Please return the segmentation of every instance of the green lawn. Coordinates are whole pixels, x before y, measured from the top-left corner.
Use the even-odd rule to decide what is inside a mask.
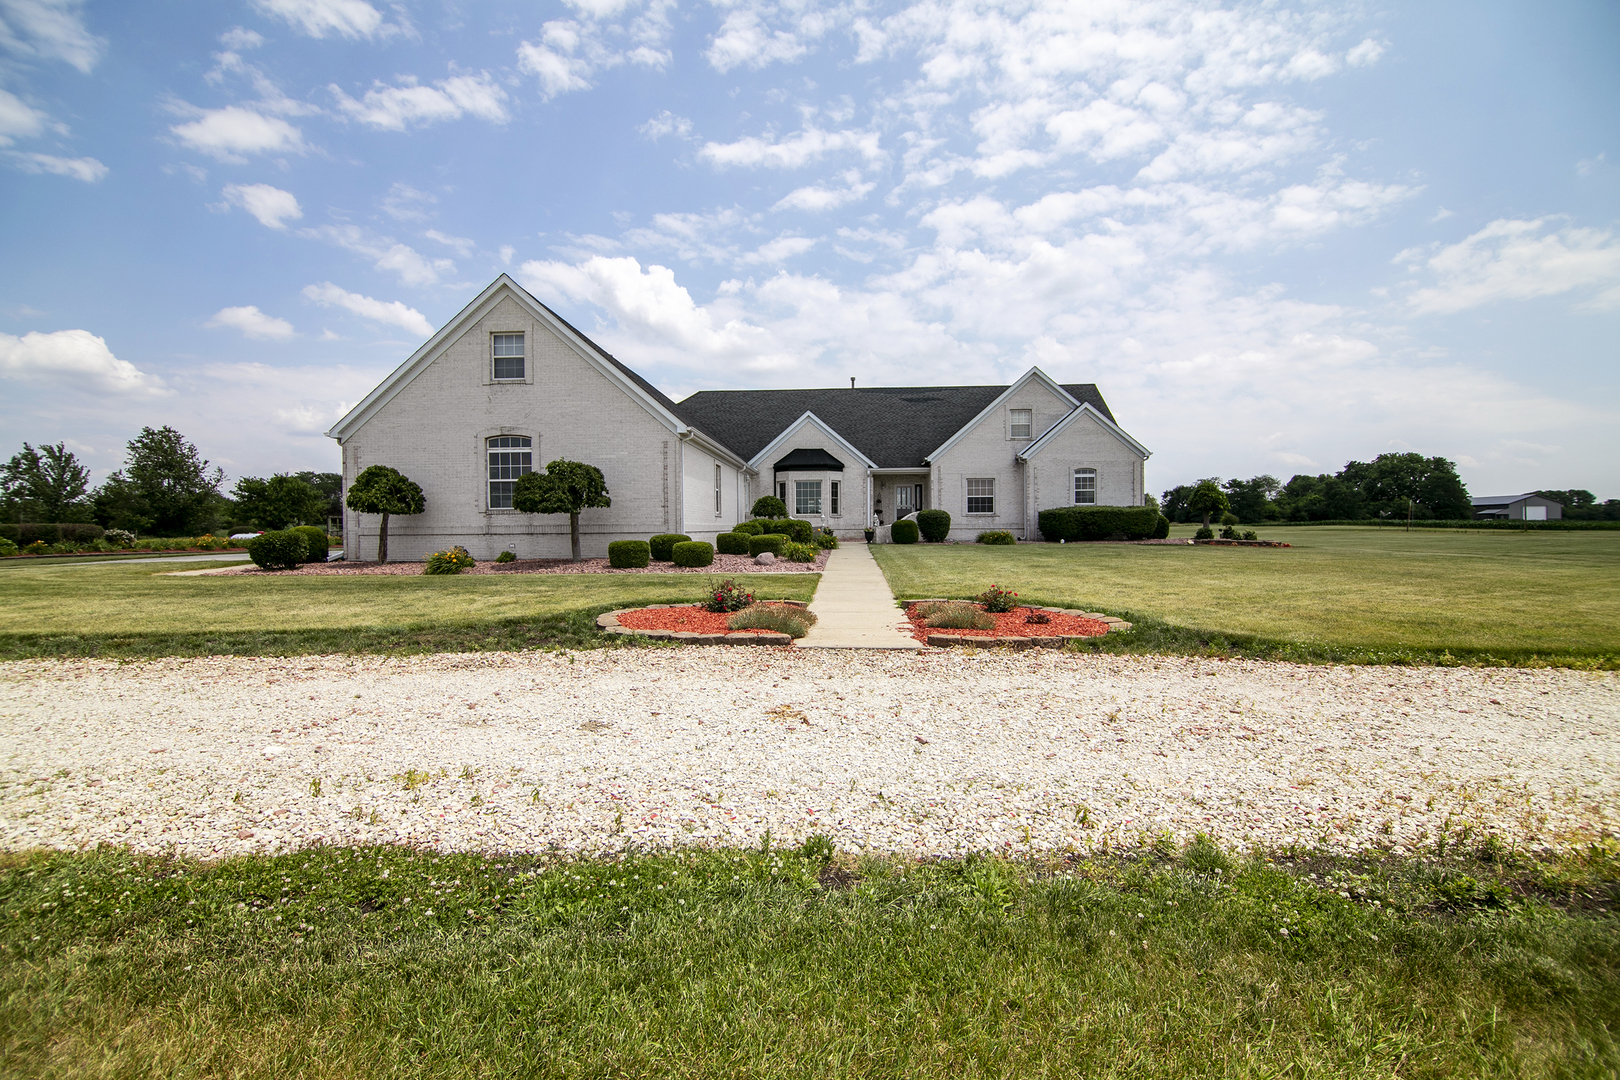
[[[589,616],[610,608],[702,599],[712,579],[698,574],[600,575],[347,576],[339,577],[172,576],[177,564],[19,567],[0,573],[0,658],[57,655],[193,655],[209,653],[299,653],[333,651],[424,651],[592,644],[596,636]],[[812,574],[747,575],[738,579],[762,597],[808,600],[818,578]]]
[[[402,849],[324,849],[211,864],[135,858],[120,852],[12,855],[0,859],[0,1068],[6,1076],[461,1077],[895,1077],[1296,1078],[1609,1077],[1620,1068],[1620,943],[1615,859],[1604,852],[1534,863],[1499,850],[1407,860],[1257,859],[1239,864],[1207,844],[1097,862],[1036,865],[990,860],[926,864],[791,851],[730,851],[565,863],[528,856],[439,856]]]
[[[1033,602],[1117,613],[1141,624],[1141,633],[1110,641],[1109,648],[1211,648],[1304,659],[1476,660],[1521,663],[1541,661],[1613,667],[1620,654],[1620,532],[1488,532],[1320,527],[1260,529],[1261,538],[1288,541],[1289,549],[1086,544],[997,546],[880,546],[873,549],[897,597],[971,597],[994,582]],[[1191,527],[1181,527],[1172,535],[1191,535]]]

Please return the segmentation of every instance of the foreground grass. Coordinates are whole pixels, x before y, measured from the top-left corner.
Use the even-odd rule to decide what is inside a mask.
[[[572,863],[525,857],[440,856],[399,849],[327,849],[206,864],[135,858],[119,852],[13,855],[0,862],[0,1067],[11,1076],[619,1076],[1556,1077],[1613,1076],[1620,1067],[1620,929],[1613,914],[1620,887],[1612,850],[1542,864],[1500,854],[1393,861],[1278,857],[1236,864],[1211,845],[1103,862],[1039,865],[983,860],[952,864],[833,860],[811,840],[809,852],[733,851]]]
[[[1303,661],[1540,664],[1614,669],[1620,660],[1620,533],[1485,532],[1321,527],[1260,533],[1295,545],[1287,549],[1120,545],[878,546],[874,552],[897,597],[971,597],[994,583],[1016,590],[1025,601],[1111,612],[1136,623],[1136,630],[1097,643],[1101,651],[1214,653]]]
[[[701,600],[712,580],[699,574],[600,575],[354,576],[332,577],[172,576],[172,563],[152,567],[112,565],[16,568],[0,575],[0,659],[71,656],[280,655],[341,652],[386,653],[473,651],[549,647],[583,648],[605,643],[592,624],[596,613],[620,607]],[[761,597],[809,600],[819,579],[813,574],[745,575],[736,579]]]

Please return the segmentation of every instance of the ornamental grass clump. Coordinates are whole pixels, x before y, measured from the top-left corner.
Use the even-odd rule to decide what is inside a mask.
[[[987,630],[995,628],[995,619],[972,604],[960,601],[920,605],[919,612],[923,617],[925,626],[930,628]]]
[[[785,634],[795,639],[805,636],[810,626],[816,622],[816,616],[808,610],[789,606],[768,604],[750,606],[731,616],[726,622],[729,630],[763,629]]]
[[[713,613],[724,613],[740,611],[755,603],[753,593],[738,585],[731,579],[727,579],[711,590],[703,605],[706,610]]]
[[[1002,613],[1011,612],[1017,605],[1015,592],[1004,590],[998,585],[993,585],[977,597],[978,602],[983,605],[985,611],[993,613]]]
[[[444,575],[457,574],[476,565],[475,561],[465,547],[457,545],[445,551],[432,553],[427,559],[423,573],[429,575]]]
[[[1007,546],[1016,544],[1016,538],[1010,531],[1002,530],[980,532],[976,539],[977,544]]]

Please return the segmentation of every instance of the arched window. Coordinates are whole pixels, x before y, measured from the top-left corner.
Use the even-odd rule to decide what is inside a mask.
[[[1092,505],[1096,504],[1097,484],[1097,474],[1095,469],[1087,468],[1074,469],[1074,505]]]
[[[513,491],[517,478],[532,471],[532,440],[526,436],[495,436],[487,439],[488,483],[488,506],[492,509],[510,509],[513,505]]]

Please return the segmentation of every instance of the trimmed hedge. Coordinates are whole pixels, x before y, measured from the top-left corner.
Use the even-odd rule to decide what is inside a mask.
[[[916,520],[923,540],[932,543],[942,542],[947,539],[951,524],[951,517],[948,512],[938,509],[925,509],[917,513]]]
[[[1169,519],[1161,514],[1158,519],[1150,538],[1155,539],[1165,539],[1169,536],[1170,523]]]
[[[610,566],[614,568],[646,568],[649,564],[651,555],[650,546],[646,541],[634,540],[612,541],[608,546]]]
[[[1149,538],[1157,527],[1159,513],[1156,508],[1144,506],[1072,506],[1039,511],[1038,528],[1047,541],[1097,541],[1119,536],[1134,540]]]
[[[813,543],[813,527],[808,520],[783,518],[781,519],[762,519],[757,521],[762,530],[762,534],[775,533],[785,535],[794,541],[800,543]]]
[[[754,520],[741,522],[734,526],[732,532],[749,536],[760,535],[765,531],[759,522]]]
[[[773,495],[759,497],[751,507],[751,514],[755,519],[785,518],[787,514],[787,508],[785,502],[781,499]]]
[[[683,534],[659,534],[651,537],[649,541],[650,555],[652,560],[664,562],[672,560],[671,551],[676,544],[691,541],[691,537]]]
[[[308,550],[304,562],[326,562],[329,552],[329,538],[324,528],[316,526],[297,526],[286,531],[296,532],[305,538]]]
[[[790,542],[788,537],[773,533],[769,533],[758,536],[751,537],[748,542],[748,555],[756,556],[767,551],[773,554],[779,554],[784,544]]]
[[[920,532],[917,521],[909,519],[902,519],[894,523],[891,528],[891,537],[893,542],[897,544],[915,544],[919,541]]]
[[[22,548],[38,540],[52,545],[63,542],[80,543],[90,543],[105,536],[102,527],[92,523],[0,523],[0,537],[11,541]]]
[[[308,545],[304,536],[292,530],[279,530],[260,534],[248,543],[248,555],[259,568],[270,570],[294,569],[301,563],[307,561]]]
[[[738,531],[720,533],[716,539],[716,547],[719,553],[735,555],[748,555],[748,544],[751,535]]]
[[[1620,529],[1620,520],[1600,520],[1563,519],[1541,522],[1525,521],[1417,519],[1410,522],[1410,527],[1416,529],[1473,529],[1496,530],[1506,529],[1519,530],[1576,531]],[[1267,520],[1255,523],[1267,527],[1358,526],[1405,529],[1408,525],[1407,519],[1334,519],[1301,521],[1285,520]]]
[[[716,548],[706,542],[696,541],[683,541],[673,545],[671,553],[674,564],[681,567],[700,567],[712,565]]]

